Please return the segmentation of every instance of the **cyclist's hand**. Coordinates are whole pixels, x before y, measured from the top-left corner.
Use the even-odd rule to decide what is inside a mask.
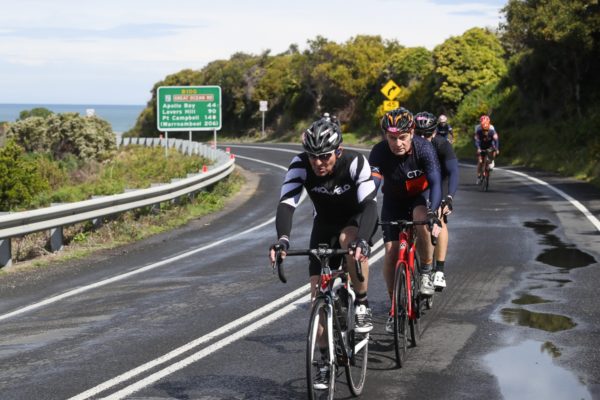
[[[478,148],[477,150],[477,154],[480,155],[481,155],[481,149]]]
[[[349,248],[350,252],[354,257],[356,261],[362,262],[367,260],[370,254],[370,247],[366,240],[362,239],[358,239],[350,243]]]
[[[442,215],[450,215],[453,209],[452,200],[453,200],[452,197],[453,196],[447,195],[443,202]]]
[[[278,256],[283,260],[286,256],[286,252],[289,248],[289,239],[283,237],[278,240],[278,242],[272,245],[269,249],[269,256],[272,266],[274,266]]]
[[[429,210],[427,214],[428,226],[429,231],[430,229],[431,235],[435,238],[439,237],[438,236],[441,231],[442,226],[441,222],[437,216],[433,211]]]

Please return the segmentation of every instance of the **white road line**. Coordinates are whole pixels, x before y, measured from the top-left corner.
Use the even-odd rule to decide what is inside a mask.
[[[306,294],[306,296],[300,298],[280,309],[223,339],[177,362],[106,397],[103,399],[121,399],[154,383],[162,378],[180,370],[201,359],[271,323],[296,309],[298,305],[309,301],[309,285],[306,284],[286,296],[266,305],[242,318],[232,322],[210,333],[192,341],[158,358],[100,384],[82,393],[70,398],[69,400],[84,400],[99,394],[161,364],[165,363],[191,350],[264,314],[301,295]],[[384,253],[383,248],[368,259],[371,266],[382,257]],[[383,240],[381,239],[373,245],[373,250],[377,249],[383,245]]]
[[[0,321],[8,319],[28,312],[57,302],[76,295],[119,281],[126,279],[132,276],[152,270],[206,250],[259,229],[275,222],[275,217],[274,217],[258,225],[228,237],[211,243],[211,244],[195,249],[150,265],[91,284],[83,286],[49,298],[44,300],[2,315],[0,315]],[[249,160],[277,167],[287,172],[287,167],[256,159],[246,158]],[[305,196],[303,193],[300,203],[304,200]]]
[[[553,191],[566,200],[583,214],[595,227],[600,232],[600,222],[584,205],[574,198],[563,191],[544,181],[540,179],[533,177],[521,172],[515,171],[508,169],[501,168],[497,168],[530,180],[538,184],[546,187]]]
[[[592,224],[600,232],[600,220],[593,215],[583,204],[569,195],[563,191],[548,183],[538,178],[533,177],[522,172],[515,171],[510,169],[496,167],[495,169],[510,173],[529,180],[535,183],[548,188],[563,198],[567,201],[574,207],[582,213]],[[461,163],[458,165],[465,167],[475,168],[475,165]]]

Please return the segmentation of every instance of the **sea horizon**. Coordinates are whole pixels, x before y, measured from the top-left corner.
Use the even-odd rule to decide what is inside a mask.
[[[134,127],[137,118],[147,105],[134,105],[124,104],[120,105],[114,104],[103,104],[83,103],[79,104],[57,103],[0,103],[0,121],[13,122],[18,119],[20,112],[41,107],[46,108],[55,113],[77,112],[81,115],[86,115],[88,109],[94,109],[95,115],[107,121],[111,124],[113,131],[117,133],[122,133],[129,130]]]

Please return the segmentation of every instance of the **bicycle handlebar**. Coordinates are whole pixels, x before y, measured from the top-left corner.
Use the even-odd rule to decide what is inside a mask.
[[[286,251],[286,256],[300,256],[307,255],[315,258],[322,262],[322,259],[327,259],[339,255],[345,255],[349,254],[349,249],[339,249],[324,247],[319,247],[312,249],[304,249],[290,250]],[[286,283],[287,279],[284,272],[283,264],[283,260],[281,257],[281,249],[276,254],[276,262],[279,279],[280,279],[282,283]],[[362,273],[362,267],[360,261],[355,261],[358,280],[362,282],[364,281],[364,277]]]
[[[412,226],[421,225],[428,225],[431,223],[427,220],[418,221],[402,220],[396,220],[392,221],[382,221],[378,224],[382,226],[385,225],[400,226],[402,230]],[[435,246],[437,243],[437,237],[434,237],[432,233],[430,236],[432,245]],[[432,228],[430,226],[430,233]]]

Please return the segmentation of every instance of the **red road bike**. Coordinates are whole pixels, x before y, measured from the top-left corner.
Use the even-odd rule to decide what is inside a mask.
[[[400,230],[398,257],[395,270],[390,316],[393,317],[395,354],[398,367],[402,367],[405,361],[408,344],[408,332],[410,327],[411,342],[414,347],[420,338],[420,327],[419,320],[423,307],[431,308],[433,301],[433,296],[424,296],[420,294],[420,284],[421,279],[419,258],[415,256],[416,248],[416,236],[415,225],[428,225],[430,221],[419,221],[398,220],[394,221],[381,222],[380,225],[391,225],[398,226]],[[436,239],[432,237],[432,244]]]

